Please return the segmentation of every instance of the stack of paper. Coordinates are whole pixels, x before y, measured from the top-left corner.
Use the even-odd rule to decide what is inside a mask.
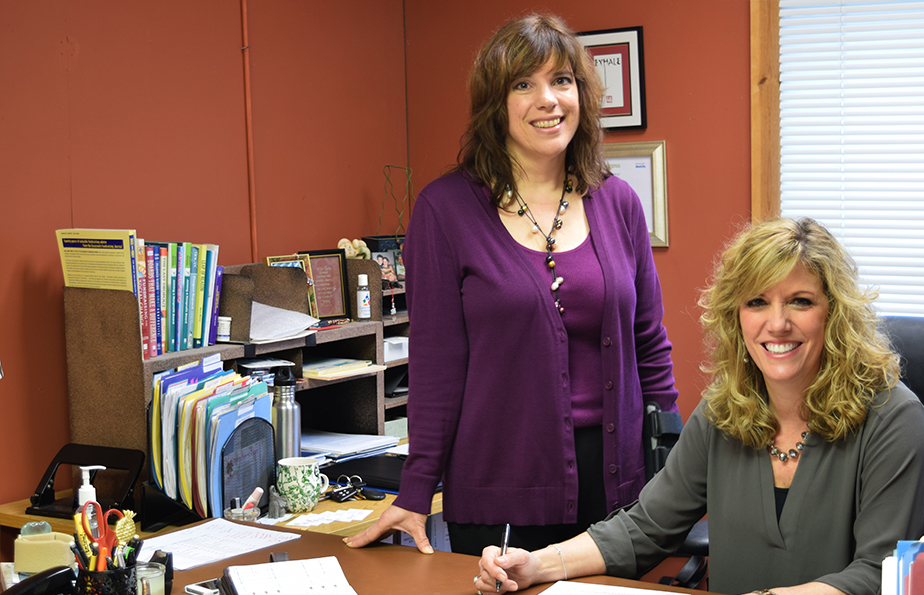
[[[252,312],[250,338],[251,343],[260,344],[304,337],[317,332],[309,328],[319,320],[306,314],[271,306],[254,301],[252,305]]]
[[[329,358],[311,361],[303,363],[303,378],[331,379],[372,372],[385,369],[385,366],[376,365],[372,365],[371,360],[360,360],[344,358]]]
[[[325,453],[332,459],[340,461],[359,456],[370,456],[381,452],[396,445],[398,441],[397,437],[360,434],[345,434],[312,430],[302,432],[301,446],[303,454],[307,451],[313,453]]]

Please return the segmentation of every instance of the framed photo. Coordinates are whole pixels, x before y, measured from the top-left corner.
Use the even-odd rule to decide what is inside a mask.
[[[604,87],[601,124],[604,129],[645,129],[647,125],[645,99],[642,27],[624,28],[577,33],[578,38],[593,58]]]
[[[309,314],[315,318],[319,317],[312,272],[309,259],[307,254],[291,254],[293,255],[273,256],[269,256],[265,258],[266,266],[287,267],[295,267],[300,268],[305,271],[308,285]]]
[[[395,282],[403,280],[403,273],[399,277],[397,268],[395,255],[394,251],[386,251],[384,252],[373,252],[371,256],[373,261],[379,265],[381,271],[382,279],[391,282]]]
[[[399,281],[405,281],[405,269],[403,259],[403,251],[400,249],[393,251],[394,255],[394,265],[396,274]]]
[[[604,156],[611,172],[626,181],[638,195],[642,203],[652,247],[665,247],[669,246],[668,227],[666,159],[665,141],[649,141],[626,143],[604,143]]]
[[[347,275],[347,268],[345,251],[341,249],[306,251],[299,252],[300,255],[307,255],[313,279],[314,293],[318,311],[317,317],[321,320],[350,317],[350,301],[347,295],[348,288]]]

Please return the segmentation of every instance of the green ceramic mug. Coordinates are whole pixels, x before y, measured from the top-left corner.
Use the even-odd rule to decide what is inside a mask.
[[[297,513],[308,512],[316,506],[321,496],[329,487],[329,481],[326,475],[320,473],[318,461],[311,457],[291,457],[278,460],[277,479],[277,489],[287,502],[286,508],[288,512]]]

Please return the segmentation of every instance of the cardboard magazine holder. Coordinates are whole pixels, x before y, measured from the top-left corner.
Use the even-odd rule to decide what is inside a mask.
[[[232,318],[230,338],[231,342],[248,343],[250,338],[251,315],[253,302],[306,314],[309,314],[307,278],[303,270],[293,267],[273,267],[260,264],[225,267],[223,275],[222,286],[219,304],[219,315]]]

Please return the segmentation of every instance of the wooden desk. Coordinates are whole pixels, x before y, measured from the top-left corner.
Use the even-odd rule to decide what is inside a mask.
[[[337,535],[343,537],[360,533],[373,524],[394,500],[396,495],[387,494],[384,501],[356,500],[340,503],[328,499],[319,503],[312,513],[351,509],[370,509],[374,512],[362,521],[348,523],[338,522],[307,528],[294,528],[300,530]],[[28,522],[37,521],[47,521],[51,526],[53,531],[72,535],[74,531],[73,519],[67,519],[26,514],[25,510],[30,504],[29,498],[18,501],[0,505],[0,527],[10,527],[17,531]],[[431,514],[442,512],[442,493],[436,493],[433,499]],[[138,532],[144,538],[150,536],[152,532]],[[65,492],[61,492],[56,496],[64,498]]]
[[[472,580],[477,572],[478,557],[441,552],[430,555],[420,554],[415,548],[395,545],[377,544],[359,549],[347,548],[340,536],[273,527],[277,530],[300,533],[302,538],[269,548],[176,573],[172,590],[172,595],[182,595],[185,585],[219,577],[227,566],[269,562],[270,552],[286,551],[291,559],[299,559],[336,556],[349,582],[358,595],[406,595],[410,593],[418,595],[476,595]],[[700,595],[705,592],[601,576],[580,579],[578,581]],[[535,595],[549,588],[550,584],[543,584],[518,592],[524,595]]]
[[[43,516],[28,514],[24,511],[32,504],[28,498],[18,501],[0,505],[0,527],[7,527],[15,529],[17,535],[22,526],[29,522],[47,521],[51,526],[53,531],[68,534],[73,534],[75,529],[73,518],[68,519],[56,517]],[[71,495],[72,491],[68,490],[55,493],[57,498],[61,498]],[[138,531],[143,539],[155,533]]]

